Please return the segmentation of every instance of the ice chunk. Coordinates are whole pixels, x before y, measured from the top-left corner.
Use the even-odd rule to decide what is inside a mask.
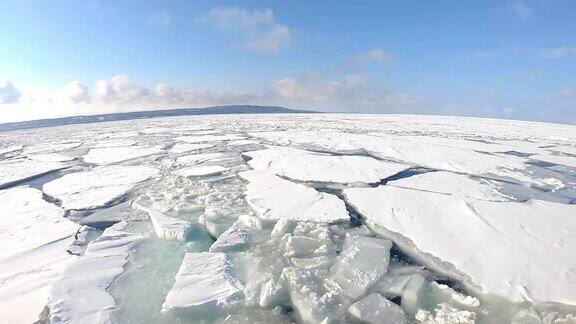
[[[428,284],[426,280],[421,274],[415,274],[410,276],[409,280],[406,285],[402,293],[401,304],[402,307],[407,314],[414,316],[422,306],[423,302],[422,303],[423,296]]]
[[[342,251],[335,264],[326,278],[326,281],[341,290],[352,299],[356,299],[364,294],[368,288],[378,281],[381,276],[387,271],[392,243],[388,240],[370,237],[360,237],[354,240],[346,240]]]
[[[170,150],[171,153],[177,153],[175,154],[183,153],[191,151],[204,149],[213,147],[216,145],[212,144],[205,144],[207,143],[201,144],[180,143],[176,143]]]
[[[247,244],[249,235],[246,229],[236,223],[230,227],[230,228],[220,235],[216,241],[212,244],[209,251],[212,252],[222,252],[244,246]]]
[[[464,283],[469,289],[478,293],[494,293],[515,301],[525,298],[536,301],[551,301],[576,304],[576,284],[574,280],[576,271],[576,251],[571,247],[576,246],[576,206],[535,200],[524,202],[494,202],[467,200],[454,196],[388,186],[383,186],[376,188],[344,189],[345,198],[366,218],[368,225],[381,234],[393,240],[403,251],[430,268],[448,275]]]
[[[576,168],[576,157],[569,156],[553,155],[532,155],[534,156],[530,156],[530,158],[536,160],[554,164],[561,165],[573,168]]]
[[[141,234],[133,234],[117,229],[118,224],[105,230],[99,238],[89,243],[83,257],[67,267],[61,278],[56,282],[52,290],[48,306],[50,310],[50,322],[55,323],[111,323],[111,314],[116,306],[116,300],[106,291],[110,285],[123,271],[132,246],[135,242],[143,238]]]
[[[168,294],[162,307],[162,311],[178,311],[193,312],[197,315],[203,314],[208,315],[213,314],[219,310],[232,307],[242,299],[242,294],[243,284],[235,277],[230,260],[224,253],[212,252],[203,252],[199,253],[186,253],[181,266],[175,278],[175,282],[173,287]]]
[[[392,298],[401,297],[402,293],[410,278],[410,275],[403,275],[405,274],[398,275],[394,275],[386,274],[377,282],[374,285],[370,290],[377,292],[385,296],[384,297],[392,299]]]
[[[67,167],[65,164],[57,162],[43,162],[24,159],[13,159],[15,160],[0,161],[0,189],[9,187],[28,180],[53,172],[63,169]]]
[[[110,202],[123,196],[129,191],[138,183],[146,180],[158,174],[156,169],[150,167],[140,166],[104,166],[85,171],[68,174],[44,184],[42,190],[47,194],[62,201],[62,206],[67,209],[81,210],[84,209],[91,209],[104,206]]]
[[[330,194],[318,192],[311,188],[285,180],[272,174],[260,171],[253,170],[240,173],[240,176],[248,181],[246,195],[246,199],[249,205],[253,208],[260,218],[267,220],[276,220],[285,219],[301,221],[324,222],[332,222],[348,220],[349,216],[347,211],[343,202],[335,196]]]
[[[157,154],[164,152],[162,148],[158,146],[128,146],[126,147],[95,148],[92,148],[83,158],[85,162],[99,164],[106,164],[115,163],[147,156]]]
[[[209,161],[219,160],[223,158],[226,154],[216,152],[214,153],[204,153],[188,155],[176,158],[176,162],[179,164],[184,165],[197,164]]]
[[[434,309],[432,312],[420,309],[415,316],[416,320],[420,323],[427,324],[451,324],[455,323],[462,324],[474,324],[476,319],[475,313],[469,311],[461,310],[447,304],[440,304],[438,308]]]
[[[175,171],[175,174],[185,177],[193,177],[206,176],[217,175],[227,170],[227,168],[221,166],[215,165],[203,165],[199,166],[186,167]]]
[[[272,278],[263,284],[259,298],[259,305],[262,307],[269,307],[274,305],[278,305],[283,302],[287,299],[287,292],[283,285],[279,282]]]
[[[409,166],[401,164],[389,162],[383,162],[370,157],[362,156],[336,156],[291,148],[275,147],[269,149],[244,153],[242,154],[250,157],[249,166],[257,170],[267,171],[281,176],[296,180],[305,181],[336,183],[375,183],[383,179],[393,175],[408,168]]]
[[[158,211],[151,207],[147,207],[141,204],[134,202],[133,207],[139,210],[146,212],[149,216],[155,232],[158,237],[163,239],[185,241],[192,230],[192,226],[189,221],[183,220],[168,216]]]
[[[399,324],[404,323],[408,323],[405,316],[404,312],[401,307],[383,297],[379,294],[373,293],[353,304],[348,309],[348,314],[356,320],[365,323],[384,324],[395,323]]]
[[[499,192],[494,184],[485,180],[479,179],[473,179],[467,176],[443,171],[438,171],[414,175],[406,178],[390,181],[388,185],[419,190],[435,192],[445,194],[450,194],[461,197],[492,201],[503,201],[510,200],[507,196]]]
[[[2,207],[0,214],[0,313],[2,315],[2,322],[11,323],[31,323],[39,320],[39,316],[48,301],[49,292],[54,282],[68,264],[77,258],[67,253],[66,249],[72,242],[79,226],[73,222],[63,217],[64,211],[60,208],[44,201],[39,190],[27,187],[18,187],[10,189],[0,190],[0,200]]]
[[[77,220],[80,224],[102,229],[111,226],[116,223],[129,219],[131,217],[132,211],[130,207],[130,202],[125,202],[103,210],[99,210],[81,219]]]

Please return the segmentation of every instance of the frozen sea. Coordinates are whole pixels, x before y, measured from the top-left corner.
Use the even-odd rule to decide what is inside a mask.
[[[576,126],[474,118],[402,115],[269,114],[255,115],[182,116],[59,126],[0,132],[0,322],[5,323],[369,323],[576,323]]]

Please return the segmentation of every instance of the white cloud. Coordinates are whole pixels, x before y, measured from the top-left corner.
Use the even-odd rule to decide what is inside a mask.
[[[394,60],[395,56],[391,53],[387,52],[382,49],[374,49],[366,52],[361,53],[356,56],[356,61],[360,63],[366,63],[377,62],[381,63],[384,62],[390,62]]]
[[[72,81],[65,86],[62,91],[61,94],[64,99],[76,104],[83,103],[90,103],[90,97],[88,88],[84,84],[79,81]]]
[[[150,14],[147,18],[147,23],[152,26],[166,27],[170,25],[172,22],[172,15],[166,12],[157,12]]]
[[[522,19],[526,19],[530,18],[533,14],[533,8],[528,5],[524,2],[520,1],[508,7],[508,12]]]
[[[288,46],[292,40],[292,32],[290,28],[275,21],[274,13],[272,9],[257,10],[250,10],[234,7],[217,7],[209,11],[200,21],[209,25],[228,35],[236,38],[233,48],[255,53],[264,54],[273,54],[278,52]]]
[[[389,90],[380,88],[372,84],[366,75],[362,74],[345,75],[341,77],[330,76],[320,73],[308,73],[295,78],[284,78],[272,83],[269,88],[275,102],[298,103],[314,107],[329,108],[329,110],[367,111],[401,111],[417,103],[419,99],[407,94],[394,93]]]
[[[571,86],[563,86],[558,93],[561,97],[576,97],[576,88],[575,88]]]
[[[16,103],[20,100],[21,96],[21,94],[19,90],[9,81],[4,81],[0,80],[0,104],[9,104]]]
[[[550,48],[542,49],[539,51],[539,55],[541,58],[548,59],[561,59],[567,57],[571,55],[576,55],[576,46],[561,46],[563,47]]]

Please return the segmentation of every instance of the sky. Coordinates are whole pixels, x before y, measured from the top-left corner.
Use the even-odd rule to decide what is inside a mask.
[[[245,1],[49,0],[0,0],[0,122],[129,111],[200,107],[233,104],[273,105],[330,112],[436,114],[518,119],[576,124],[576,0],[423,1],[403,0],[314,1],[304,0],[278,1]]]

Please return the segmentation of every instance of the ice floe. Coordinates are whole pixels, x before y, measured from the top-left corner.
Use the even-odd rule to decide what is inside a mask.
[[[209,161],[217,161],[225,157],[225,154],[216,152],[214,153],[202,153],[182,156],[177,158],[176,161],[179,164],[184,165],[197,164]]]
[[[66,168],[68,165],[58,162],[44,162],[25,159],[15,159],[13,160],[0,161],[0,189],[12,186],[26,181],[41,176]]]
[[[397,163],[380,161],[370,157],[360,156],[337,156],[306,151],[292,148],[275,147],[264,150],[242,153],[251,158],[248,163],[253,169],[266,171],[295,180],[332,183],[376,183],[401,171],[406,170],[409,166]]]
[[[91,149],[83,158],[85,162],[99,164],[109,164],[139,158],[164,152],[162,148],[157,146],[153,146],[149,147],[145,146],[123,146],[121,147],[117,147],[95,148]]]
[[[67,174],[59,178],[44,184],[42,188],[43,192],[50,196],[60,200],[64,208],[78,210],[87,209],[91,209],[104,206],[113,201],[120,198],[133,188],[138,183],[149,179],[158,173],[156,169],[150,167],[140,166],[104,166],[95,168],[90,170]]]
[[[205,149],[210,148],[216,146],[213,144],[208,144],[204,143],[198,144],[180,143],[176,143],[169,151],[172,153],[183,153],[191,151]]]
[[[343,202],[335,196],[327,193],[318,192],[312,188],[286,180],[272,174],[266,172],[253,170],[238,174],[249,182],[247,186],[246,197],[248,204],[253,208],[260,218],[267,220],[275,220],[286,219],[298,221],[329,222],[348,220],[349,216],[347,211]]]
[[[64,211],[60,208],[43,200],[41,191],[27,187],[18,187],[0,191],[0,200],[2,207],[0,214],[0,311],[4,323],[31,323],[40,320],[40,315],[48,301],[50,289],[58,277],[66,267],[77,258],[66,252],[67,247],[72,243],[74,235],[80,226],[63,217]]]
[[[403,323],[408,323],[404,312],[400,306],[390,301],[378,294],[373,293],[353,304],[348,309],[348,314],[354,319],[363,323],[383,324],[394,323],[402,324]]]
[[[243,284],[238,280],[234,274],[232,264],[226,254],[217,252],[202,252],[200,253],[186,253],[181,266],[176,276],[174,285],[168,294],[162,308],[163,311],[175,311],[185,313],[191,313],[195,312],[199,315],[205,315],[216,314],[223,309],[232,308],[242,300],[242,294]]]
[[[407,253],[433,269],[451,276],[467,284],[469,289],[484,294],[492,293],[517,301],[525,299],[539,302],[552,301],[572,304],[576,303],[576,283],[573,279],[576,266],[576,251],[571,247],[576,245],[576,206],[536,200],[524,202],[490,202],[466,199],[454,196],[388,186],[382,186],[377,188],[356,188],[343,190],[346,198],[366,219],[375,231],[392,240]]]
[[[67,267],[59,280],[54,284],[48,305],[51,323],[112,323],[112,313],[117,305],[114,297],[107,292],[108,288],[116,278],[123,272],[133,244],[144,237],[140,234],[129,233],[122,230],[120,223],[106,229],[99,238],[89,243],[83,256]]]
[[[137,203],[133,203],[134,208],[141,210],[147,213],[149,216],[156,234],[159,238],[173,240],[186,241],[186,240],[192,229],[192,224],[188,221],[179,219],[165,215],[151,207],[147,207]]]
[[[576,169],[576,157],[571,156],[551,155],[536,155],[529,157],[532,159],[539,161],[541,161],[553,164],[561,165],[569,167],[574,168]]]

